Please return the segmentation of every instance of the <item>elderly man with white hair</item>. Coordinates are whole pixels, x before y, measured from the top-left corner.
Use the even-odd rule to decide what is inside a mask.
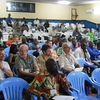
[[[82,71],[82,68],[76,60],[74,56],[71,54],[70,53],[70,47],[68,43],[63,43],[62,47],[64,52],[59,58],[59,64],[61,69],[67,73],[69,73],[75,70],[76,70],[75,65],[78,67],[78,70]]]
[[[38,67],[35,59],[33,55],[29,55],[28,52],[28,46],[26,44],[22,44],[19,49],[19,55],[16,57],[15,64],[16,69],[18,76],[24,79],[29,83],[30,83],[39,72],[39,68]]]

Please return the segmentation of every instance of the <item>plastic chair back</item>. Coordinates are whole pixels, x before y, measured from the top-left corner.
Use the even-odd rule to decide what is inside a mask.
[[[81,58],[76,58],[76,59],[81,66],[84,67],[85,62],[86,63],[85,59]]]
[[[91,74],[93,81],[100,83],[100,68],[96,68],[92,73],[92,76]]]
[[[12,78],[8,78],[4,80],[1,82],[0,83],[0,91],[2,91],[4,96],[4,100],[11,100],[9,99],[16,100],[22,100],[22,97],[23,89],[28,89],[28,83],[24,80],[20,78],[14,77],[10,77]]]
[[[37,51],[35,50],[28,50],[28,54],[33,54],[33,52]]]
[[[84,83],[85,85],[85,80],[88,80],[88,78],[87,74],[84,73],[79,71],[72,71],[74,72],[70,72],[67,76],[67,78],[71,84],[71,86],[80,91],[80,94],[84,94],[85,96],[85,87]]]

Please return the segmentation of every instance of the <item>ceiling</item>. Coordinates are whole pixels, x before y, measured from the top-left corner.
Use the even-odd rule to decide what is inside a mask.
[[[98,3],[99,2],[100,4],[100,0],[64,0],[66,1],[72,2],[69,4],[74,6],[86,4]],[[57,2],[58,0],[13,0],[16,1],[22,1],[35,2],[44,3],[48,3],[57,4]],[[63,0],[59,0],[61,1],[63,1]]]

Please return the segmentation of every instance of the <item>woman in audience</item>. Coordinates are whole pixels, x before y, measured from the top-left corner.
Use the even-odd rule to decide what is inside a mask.
[[[10,48],[9,57],[8,58],[8,62],[11,68],[12,69],[15,64],[15,59],[17,55],[18,49],[16,44],[12,44]]]
[[[74,56],[77,58],[83,58],[87,61],[91,60],[90,59],[90,55],[87,49],[87,47],[86,43],[82,42],[84,43],[81,43],[81,46],[77,48],[74,52]]]
[[[42,75],[41,72],[32,82],[29,88],[29,92],[38,96],[38,97],[42,96],[44,99],[45,100],[54,100],[53,97],[57,95],[58,95],[62,94],[60,92],[60,88],[64,88],[62,89],[67,90],[70,88],[70,84],[66,78],[63,74],[59,73],[58,72],[57,68],[56,63],[53,59],[49,58],[46,62],[45,64],[48,72],[50,72],[46,75]],[[73,100],[72,98],[71,100]]]

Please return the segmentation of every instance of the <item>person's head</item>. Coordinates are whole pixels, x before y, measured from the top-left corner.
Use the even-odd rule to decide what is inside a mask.
[[[46,44],[50,46],[51,48],[52,46],[52,40],[47,40]]]
[[[3,48],[0,48],[0,61],[3,61],[5,57],[5,53]]]
[[[10,53],[16,54],[18,51],[17,45],[16,44],[12,44],[10,48],[9,54]]]
[[[51,47],[48,45],[44,44],[42,47],[42,51],[44,55],[49,56],[51,55]]]
[[[66,42],[62,44],[63,51],[67,54],[68,53],[70,53],[70,47],[68,43]]]
[[[83,51],[86,50],[87,46],[85,42],[82,42],[81,45],[81,49],[82,47]]]
[[[9,40],[13,40],[13,35],[11,33],[8,37]]]
[[[55,59],[49,58],[45,63],[47,70],[48,71],[50,75],[56,76],[58,73],[56,62],[53,60]]]
[[[88,42],[87,38],[82,38],[80,42],[83,43],[83,42],[87,43]]]
[[[91,40],[89,43],[90,48],[91,47],[95,46],[94,45],[94,44]]]
[[[26,37],[24,35],[22,38],[22,43],[25,44],[27,43]]]
[[[27,58],[28,50],[28,46],[26,44],[22,44],[19,49],[19,53],[22,58],[26,59]]]
[[[11,14],[9,12],[8,16],[11,17]]]
[[[72,44],[76,45],[77,41],[75,38],[72,38]]]
[[[15,42],[19,42],[19,37],[17,36],[14,37]]]
[[[96,36],[93,40],[93,42],[96,46],[98,42],[98,38]]]
[[[33,44],[38,44],[38,40],[36,39],[35,38],[33,42],[35,43]]]

